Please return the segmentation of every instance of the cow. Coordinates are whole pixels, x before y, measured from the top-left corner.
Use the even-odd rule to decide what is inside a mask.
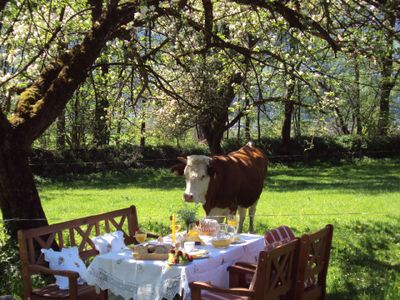
[[[208,156],[200,155],[191,155],[186,158],[178,157],[181,162],[170,169],[178,175],[184,175],[186,180],[186,187],[182,198],[187,202],[193,202],[202,204],[207,216],[213,217],[218,216],[226,216],[229,214],[235,214],[238,210],[239,218],[238,232],[242,232],[247,209],[249,209],[249,232],[254,232],[254,217],[257,203],[263,188],[263,185],[267,170],[268,160],[263,151],[253,145],[250,141],[248,144],[238,150],[225,155]]]

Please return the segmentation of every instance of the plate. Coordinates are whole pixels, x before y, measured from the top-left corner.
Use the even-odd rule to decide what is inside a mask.
[[[194,258],[192,259],[198,259],[205,258],[209,257],[209,252],[207,250],[201,249],[195,249],[195,250],[188,253],[190,255]]]
[[[167,264],[170,266],[184,266],[190,263],[192,263],[188,261],[188,262],[176,264],[172,263],[167,261]]]
[[[233,242],[230,243],[233,244],[241,244],[247,242],[244,240],[237,240]]]

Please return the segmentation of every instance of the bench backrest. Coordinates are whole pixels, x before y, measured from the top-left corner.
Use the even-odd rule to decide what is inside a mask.
[[[119,230],[123,232],[126,246],[135,242],[134,235],[138,227],[137,215],[135,205],[131,207],[97,215],[85,217],[69,221],[51,225],[19,231],[18,236],[20,256],[23,274],[29,271],[25,269],[30,265],[48,265],[44,260],[44,255],[39,250],[42,248],[53,248],[57,249],[74,246],[78,247],[81,259],[85,261],[90,258],[98,254],[91,239],[92,237]]]

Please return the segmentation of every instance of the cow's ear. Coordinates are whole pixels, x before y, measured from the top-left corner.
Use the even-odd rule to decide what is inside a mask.
[[[185,167],[186,167],[186,164],[183,163],[179,163],[174,165],[169,169],[176,175],[179,176],[183,176]]]
[[[184,157],[177,157],[177,159],[181,162],[186,165],[187,163],[187,159]]]

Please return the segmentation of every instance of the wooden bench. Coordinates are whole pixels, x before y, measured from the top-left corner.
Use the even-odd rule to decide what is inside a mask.
[[[107,291],[102,291],[98,295],[94,286],[84,285],[78,285],[77,281],[79,274],[72,271],[62,271],[50,270],[44,256],[39,250],[43,248],[47,249],[51,248],[58,250],[64,247],[69,247],[74,246],[78,247],[80,257],[86,264],[98,253],[91,239],[92,237],[119,230],[124,232],[125,245],[138,244],[134,237],[135,233],[139,227],[138,224],[137,214],[135,206],[131,207],[97,215],[77,219],[65,222],[42,227],[18,231],[18,237],[24,294],[24,299],[28,299],[32,300],[39,299],[69,299],[73,300],[80,299],[107,299]],[[55,275],[67,276],[69,280],[69,290],[60,290],[54,283],[37,289],[32,288],[32,275],[36,274]],[[156,235],[148,234],[149,237],[157,237]]]

